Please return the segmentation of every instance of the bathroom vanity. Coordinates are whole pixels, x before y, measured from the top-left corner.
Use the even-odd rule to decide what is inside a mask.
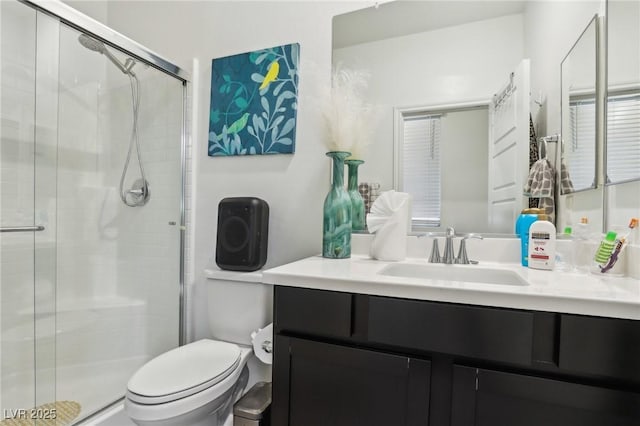
[[[503,268],[517,274],[522,279],[492,285],[482,280],[501,268],[476,265],[431,265],[417,261],[392,264],[356,257],[339,261],[313,257],[264,272],[264,280],[275,285],[274,306],[273,425],[308,426],[346,425],[517,426],[599,426],[640,424],[640,281],[636,280],[529,270],[513,265]],[[409,265],[406,271],[423,268],[428,274],[384,275],[391,265]],[[476,268],[478,279],[457,272],[462,268]],[[448,272],[453,279],[448,281],[439,271]]]

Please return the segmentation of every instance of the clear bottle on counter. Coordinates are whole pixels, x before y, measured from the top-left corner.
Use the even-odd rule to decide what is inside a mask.
[[[567,226],[562,234],[558,234],[556,244],[556,249],[555,270],[566,272],[575,272],[575,241],[572,232],[572,227]]]
[[[597,244],[592,238],[589,222],[587,217],[582,217],[579,223],[573,227],[574,261],[575,269],[579,272],[588,272],[592,262],[592,260]]]

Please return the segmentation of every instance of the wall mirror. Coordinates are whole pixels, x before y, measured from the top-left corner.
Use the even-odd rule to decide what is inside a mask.
[[[605,182],[611,184],[640,180],[640,1],[609,0],[607,4],[608,69],[607,100],[607,116]]]
[[[591,16],[598,11],[597,3],[567,2],[557,6],[554,2],[524,1],[395,1],[337,16],[333,19],[333,62],[349,68],[370,70],[371,76],[368,92],[369,101],[380,106],[384,112],[376,126],[375,135],[364,165],[360,167],[360,182],[379,182],[381,190],[399,189],[397,175],[405,171],[394,150],[394,140],[399,130],[398,116],[407,118],[407,128],[421,114],[431,134],[443,137],[450,131],[471,127],[467,124],[447,126],[461,119],[486,120],[499,103],[506,117],[516,110],[527,120],[519,125],[519,140],[527,146],[519,147],[518,161],[503,161],[499,167],[489,167],[489,132],[486,123],[471,135],[461,135],[455,147],[442,145],[440,151],[429,149],[424,155],[431,157],[438,153],[441,159],[440,216],[430,218],[436,232],[451,225],[461,232],[512,234],[515,217],[502,211],[491,214],[491,180],[500,181],[502,171],[517,172],[519,181],[507,181],[495,184],[496,191],[511,188],[516,192],[494,200],[520,208],[526,205],[523,188],[529,169],[529,108],[534,102],[529,98],[530,82],[514,84],[511,77],[520,70],[529,78],[529,67],[522,67],[528,49],[537,53],[548,50],[551,40],[546,40],[543,22],[550,20],[550,25],[571,29],[571,40],[575,39]],[[567,50],[563,50],[552,63],[530,65],[556,70]],[[513,92],[527,97],[526,102],[520,103],[508,99]],[[560,119],[558,115],[549,133],[560,133]],[[499,150],[508,151],[514,144],[510,142]],[[558,83],[557,93],[552,94],[554,101],[560,98]],[[559,80],[557,70],[552,77]]]
[[[596,92],[597,70],[597,27],[598,23],[597,16],[594,16],[561,63],[561,88],[562,140],[559,147],[561,162],[560,166],[566,170],[571,184],[560,185],[561,193],[565,194],[594,188],[597,186],[596,173],[597,138],[596,133]]]

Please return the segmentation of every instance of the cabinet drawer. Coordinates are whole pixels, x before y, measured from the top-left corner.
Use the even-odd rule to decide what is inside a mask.
[[[347,338],[351,336],[352,324],[352,295],[348,293],[289,287],[276,286],[274,296],[275,311],[274,318],[276,332],[296,332],[306,334]]]
[[[443,353],[473,358],[530,365],[532,360],[534,315],[530,312],[418,301],[377,297],[369,297],[368,340],[372,342],[426,351]]]
[[[589,317],[573,315],[561,315],[561,326],[559,364],[562,369],[578,372],[615,378],[640,383],[640,321]]]

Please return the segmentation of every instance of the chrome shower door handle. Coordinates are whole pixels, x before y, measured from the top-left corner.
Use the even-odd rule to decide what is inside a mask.
[[[1,233],[10,232],[35,232],[44,231],[46,227],[42,226],[14,226],[12,227],[0,227],[0,231]]]

